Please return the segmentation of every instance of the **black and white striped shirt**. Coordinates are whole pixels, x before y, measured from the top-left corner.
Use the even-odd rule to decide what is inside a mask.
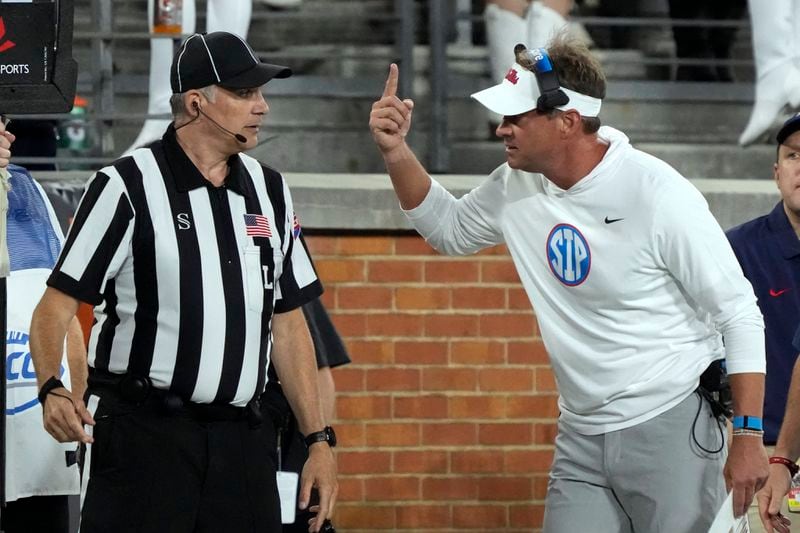
[[[279,173],[241,153],[228,160],[230,171],[223,187],[216,188],[205,179],[179,145],[171,125],[163,139],[99,171],[89,182],[60,258],[47,284],[96,308],[89,348],[89,365],[97,369],[149,377],[157,388],[168,389],[194,402],[244,405],[264,389],[271,348],[271,321],[273,313],[287,312],[318,296],[323,292],[301,234],[287,185]]]

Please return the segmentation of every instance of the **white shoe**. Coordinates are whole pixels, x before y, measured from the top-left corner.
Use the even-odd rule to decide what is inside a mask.
[[[138,136],[134,141],[122,155],[121,157],[129,156],[135,150],[145,146],[157,140],[161,139],[165,132],[171,121],[164,119],[147,119],[144,124]]]
[[[740,146],[748,146],[763,136],[775,123],[786,108],[796,109],[800,104],[800,71],[794,65],[786,64],[786,65],[772,70],[756,82],[755,100],[749,121],[739,140]]]

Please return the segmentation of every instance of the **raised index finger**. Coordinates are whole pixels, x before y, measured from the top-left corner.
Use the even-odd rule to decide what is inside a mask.
[[[398,67],[394,62],[390,66],[389,74],[387,78],[385,88],[383,93],[383,97],[392,96],[396,96],[398,83],[399,73]]]

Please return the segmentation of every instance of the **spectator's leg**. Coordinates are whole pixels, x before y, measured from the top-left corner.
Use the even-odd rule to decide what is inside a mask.
[[[492,81],[496,83],[501,81],[510,67],[514,62],[513,48],[518,43],[526,43],[526,25],[524,15],[527,4],[524,0],[495,0],[487,2],[484,15],[487,45]],[[501,121],[501,116],[487,111],[490,130]]]
[[[673,36],[676,48],[676,55],[678,59],[712,59],[709,30],[707,28],[691,26],[673,26]],[[670,17],[676,19],[687,19],[691,20],[703,18],[704,6],[700,0],[669,0]],[[676,74],[676,79],[680,81],[717,81],[716,70],[706,63],[705,65],[679,65]]]
[[[794,58],[797,52],[794,17],[796,0],[748,0],[752,27],[753,49],[756,71],[755,102],[747,125],[739,140],[741,145],[751,144],[767,132],[779,117],[787,103],[792,107],[797,107],[800,102],[800,72],[794,62]]]
[[[530,48],[545,47],[550,38],[566,27],[567,22],[565,18],[572,6],[572,0],[549,0],[532,2],[529,7],[525,0],[488,0],[484,14],[487,36],[487,43],[493,81],[500,82],[514,61],[513,47],[521,42]]]
[[[712,49],[716,59],[727,60],[731,58],[731,52],[737,33],[737,28],[716,28],[711,30],[710,35]],[[717,16],[720,20],[738,20],[742,18],[746,11],[746,0],[729,0],[713,7],[713,10],[716,10]],[[734,77],[733,72],[730,66],[718,65],[716,69],[719,81],[733,81]]]
[[[252,0],[208,0],[207,9],[207,32],[219,31],[221,30],[230,32],[240,36],[246,40],[250,23],[252,8]]]
[[[574,6],[574,0],[540,0],[541,4],[546,7],[558,13],[561,17],[566,19],[569,15]]]
[[[484,14],[488,52],[493,82],[500,82],[514,61],[513,49],[516,44],[522,43],[531,48],[545,47],[553,36],[567,27],[566,16],[572,8],[573,0],[552,0],[534,1],[530,5],[524,0],[488,0]],[[490,113],[490,123],[500,123],[499,116]]]
[[[556,35],[567,28],[568,23],[566,18],[571,10],[573,4],[572,0],[544,0],[540,2],[532,2],[526,15],[527,29],[528,33],[527,38],[527,43],[529,47],[534,48],[546,47],[550,40]]]
[[[487,43],[492,79],[496,83],[502,80],[508,69],[514,62],[513,48],[518,43],[526,43],[526,31],[524,13],[527,4],[522,0],[515,2],[504,1],[488,1],[483,16],[486,24]]]
[[[791,30],[794,37],[793,48],[794,52],[793,62],[796,68],[800,69],[800,47],[800,0],[791,0],[792,4],[792,26]]]
[[[169,99],[172,93],[170,82],[170,68],[173,55],[174,41],[172,37],[161,37],[151,39],[151,48],[148,105],[147,115],[170,114]],[[127,155],[137,148],[141,147],[161,138],[172,119],[146,119],[138,136],[123,155]],[[182,7],[182,33],[195,33],[195,0],[183,0]],[[148,0],[148,23],[150,31],[153,32],[154,0]]]

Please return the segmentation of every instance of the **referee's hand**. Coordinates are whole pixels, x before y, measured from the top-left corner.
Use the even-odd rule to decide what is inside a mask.
[[[299,507],[304,510],[308,508],[312,487],[317,488],[319,495],[319,505],[310,509],[311,512],[316,512],[316,516],[309,521],[309,532],[318,533],[325,520],[332,516],[333,511],[338,493],[338,487],[335,458],[331,447],[325,442],[319,442],[309,446],[309,457],[304,466],[301,477],[301,487],[299,503]]]
[[[82,399],[74,399],[68,390],[62,387],[51,390],[48,395],[43,407],[44,426],[47,432],[59,442],[74,442],[90,443],[94,440],[84,429],[84,424],[94,425],[95,421],[87,409]]]

